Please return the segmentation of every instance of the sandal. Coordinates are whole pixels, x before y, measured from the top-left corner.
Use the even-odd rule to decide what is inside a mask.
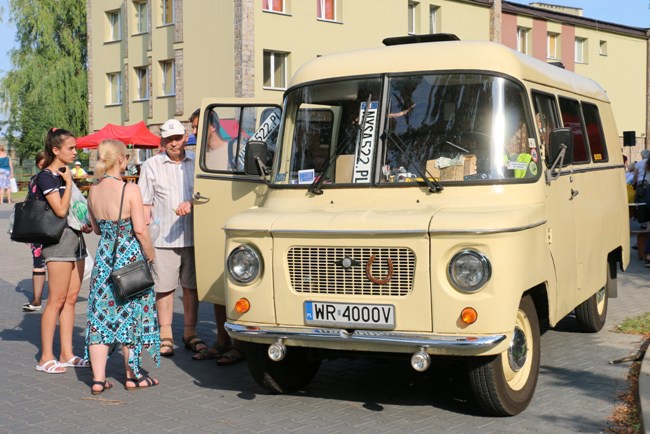
[[[216,344],[213,345],[206,350],[198,352],[192,356],[193,360],[205,360],[218,358],[222,357],[223,354],[228,351],[232,347]]]
[[[160,355],[164,357],[172,357],[174,354],[174,342],[172,338],[163,338],[162,337],[160,346],[161,348]],[[162,352],[163,348],[166,348],[170,350],[164,352]]]
[[[133,383],[133,386],[127,386],[125,383],[125,390],[129,391],[147,388],[156,386],[159,384],[159,380],[150,378],[152,377],[142,375],[138,378],[126,378],[126,383]],[[141,384],[142,380],[146,383]]]
[[[91,387],[91,393],[93,395],[98,395],[102,393],[106,390],[111,389],[114,385],[106,380],[103,381],[93,381]],[[92,388],[92,387],[96,385],[98,385],[102,386],[101,390],[96,390]]]
[[[90,368],[90,363],[89,361],[77,356],[73,356],[71,359],[66,362],[62,363],[63,362],[59,362],[59,365],[64,367],[83,368]]]
[[[245,358],[242,352],[236,348],[232,347],[226,352],[220,356],[216,362],[217,366],[230,366],[238,363],[244,360]]]
[[[49,374],[62,374],[67,371],[65,367],[60,364],[57,360],[53,359],[46,362],[41,365],[37,365],[36,368],[37,371],[42,372]]]
[[[185,344],[185,348],[190,350],[195,353],[208,352],[208,347],[202,339],[196,335],[191,335],[183,338],[183,343]]]

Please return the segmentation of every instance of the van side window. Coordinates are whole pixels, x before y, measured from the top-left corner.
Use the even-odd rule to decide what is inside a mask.
[[[587,153],[587,143],[583,119],[581,115],[580,104],[578,101],[560,97],[559,102],[562,120],[564,126],[570,128],[573,132],[574,142],[573,163],[584,163],[589,161],[589,157]]]
[[[582,107],[583,115],[585,122],[589,145],[593,162],[604,162],[608,160],[608,156],[598,109],[598,106],[592,104],[583,102]]]
[[[547,148],[549,143],[549,137],[552,130],[559,127],[560,123],[558,117],[557,105],[553,95],[538,93],[540,92],[533,92],[533,98],[535,114],[535,120],[540,142],[540,149],[544,148],[547,158],[551,154]]]
[[[266,141],[269,160],[265,163],[270,164],[275,150],[279,124],[281,116],[280,109],[274,107],[260,106],[256,107],[226,106],[219,106],[208,110],[207,120],[202,121],[208,125],[204,125],[202,165],[206,171],[231,172],[243,172],[245,145],[250,139]]]

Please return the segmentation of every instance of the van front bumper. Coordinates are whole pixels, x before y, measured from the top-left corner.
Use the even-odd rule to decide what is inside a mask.
[[[293,340],[305,343],[313,342],[318,343],[326,342],[345,343],[354,343],[399,346],[413,346],[425,348],[455,350],[460,352],[491,349],[506,339],[506,334],[483,335],[475,336],[422,334],[414,333],[403,333],[391,331],[358,330],[350,331],[344,329],[267,326],[248,326],[226,322],[225,327],[231,337],[245,341],[266,341],[270,343],[277,340]]]

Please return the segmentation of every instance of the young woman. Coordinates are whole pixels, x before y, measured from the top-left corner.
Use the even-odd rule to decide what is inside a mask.
[[[101,235],[96,254],[96,259],[92,274],[88,304],[88,317],[86,331],[86,356],[90,358],[93,374],[91,393],[96,395],[114,386],[106,378],[106,366],[110,347],[117,343],[122,344],[126,373],[125,389],[132,390],[155,386],[159,383],[157,379],[140,374],[141,354],[145,349],[159,367],[160,357],[160,341],[158,320],[153,287],[124,303],[115,298],[110,274],[112,270],[142,259],[153,262],[155,253],[145,221],[144,207],[140,190],[136,184],[125,184],[122,177],[128,162],[125,144],[115,140],[105,140],[98,145],[98,162],[95,168],[95,175],[102,177],[100,182],[90,188],[88,202],[89,214],[94,232]],[[118,216],[123,189],[124,193],[122,213]],[[114,262],[113,253],[117,247],[117,254]]]
[[[3,197],[5,193],[7,197],[7,203],[12,203],[11,198],[11,186],[10,181],[14,176],[12,163],[10,157],[6,151],[5,145],[0,144],[0,203],[2,203],[4,199]]]
[[[49,290],[48,301],[42,315],[41,326],[42,355],[35,370],[50,374],[60,374],[66,372],[67,367],[88,368],[89,364],[86,360],[74,355],[72,347],[72,337],[74,325],[75,307],[83,276],[86,253],[86,248],[82,232],[90,232],[90,228],[84,226],[80,232],[66,227],[58,243],[43,246],[42,253],[49,272]],[[36,177],[36,199],[46,200],[55,214],[62,218],[66,218],[70,206],[71,198],[72,176],[67,166],[73,162],[77,154],[75,136],[68,130],[53,128],[48,131],[45,144],[45,159],[43,165],[45,169]],[[53,344],[57,321],[59,325],[61,352],[58,360],[54,357]]]

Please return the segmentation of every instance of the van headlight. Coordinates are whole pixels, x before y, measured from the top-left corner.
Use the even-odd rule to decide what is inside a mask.
[[[256,249],[249,245],[241,245],[232,251],[227,258],[227,268],[230,275],[235,281],[244,284],[248,284],[260,275],[261,265],[260,255]]]
[[[448,271],[448,276],[450,281],[455,288],[461,291],[470,292],[478,291],[491,278],[491,265],[487,257],[478,251],[470,249],[465,249],[454,255],[449,264]]]

